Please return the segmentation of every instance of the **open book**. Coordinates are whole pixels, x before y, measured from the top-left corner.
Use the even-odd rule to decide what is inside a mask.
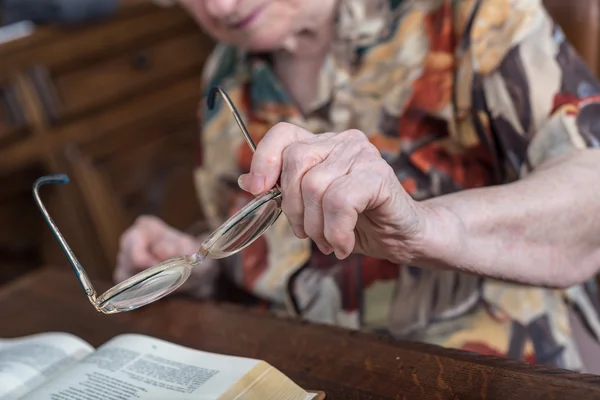
[[[0,400],[130,400],[201,400],[257,399],[264,400],[315,400],[324,398],[324,394],[306,391],[264,361],[211,353],[192,349],[147,336],[134,334],[119,335],[96,349],[78,337],[65,333],[46,333],[11,339],[0,339]]]

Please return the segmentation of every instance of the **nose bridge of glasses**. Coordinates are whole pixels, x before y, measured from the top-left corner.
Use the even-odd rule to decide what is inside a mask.
[[[256,146],[248,131],[243,122],[239,113],[231,100],[229,96],[222,88],[218,87],[212,87],[208,95],[207,100],[207,105],[209,109],[213,109],[215,104],[215,99],[218,92],[225,102],[227,106],[230,110],[238,126],[242,132],[249,146],[253,152],[256,150]]]

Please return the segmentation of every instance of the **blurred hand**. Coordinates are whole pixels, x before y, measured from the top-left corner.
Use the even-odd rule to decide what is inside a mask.
[[[130,228],[125,231],[121,237],[117,263],[113,277],[116,282],[120,282],[154,265],[173,257],[193,254],[199,249],[201,240],[172,228],[159,218],[152,216],[140,216]],[[205,259],[202,264],[192,269],[190,277],[178,290],[203,298],[210,296],[213,292],[215,281],[218,274],[218,266],[216,261],[209,259]]]
[[[324,254],[335,253],[338,258],[346,258],[352,251],[400,263],[411,262],[417,257],[428,216],[426,209],[415,201],[403,189],[390,165],[382,158],[379,151],[362,132],[354,130],[316,135],[292,124],[280,123],[273,127],[260,141],[254,154],[249,174],[242,175],[239,180],[240,187],[256,195],[273,188],[279,178],[282,191],[282,209],[289,221],[296,236],[312,239]]]

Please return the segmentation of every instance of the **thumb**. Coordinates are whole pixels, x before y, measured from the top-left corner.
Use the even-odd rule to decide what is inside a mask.
[[[243,190],[247,192],[252,192],[251,188],[252,184],[251,182],[252,178],[250,174],[246,174],[242,174],[238,179],[238,186]]]
[[[272,188],[276,183],[281,173],[283,162],[283,153],[288,146],[296,141],[305,140],[315,135],[298,126],[287,123],[278,123],[268,131],[258,144],[251,164],[249,173],[241,176],[238,183],[242,189],[256,195],[264,192]]]

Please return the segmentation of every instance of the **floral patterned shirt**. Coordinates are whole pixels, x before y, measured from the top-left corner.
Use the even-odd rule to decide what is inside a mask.
[[[198,196],[213,229],[252,198],[237,187],[237,176],[248,171],[252,154],[227,108],[220,101],[214,110],[206,110],[205,96],[213,85],[223,87],[234,101],[256,143],[276,122],[287,121],[315,132],[340,131],[355,128],[365,133],[393,168],[401,184],[417,201],[461,190],[510,182],[525,176],[543,162],[574,149],[597,146],[600,139],[600,86],[538,0],[341,0],[337,13],[335,39],[318,76],[318,93],[309,111],[301,112],[274,74],[268,55],[251,53],[226,45],[218,45],[206,65],[203,78],[203,99],[199,113],[201,128],[200,160],[195,176]],[[600,337],[596,289],[593,282],[563,291],[517,285],[451,271],[428,270],[357,255],[342,261],[323,255],[309,239],[296,238],[283,214],[262,237],[238,254],[225,259],[224,270],[232,280],[276,309],[322,323],[388,333],[395,337],[579,370],[582,364],[570,331],[568,308],[582,315],[594,336]]]

